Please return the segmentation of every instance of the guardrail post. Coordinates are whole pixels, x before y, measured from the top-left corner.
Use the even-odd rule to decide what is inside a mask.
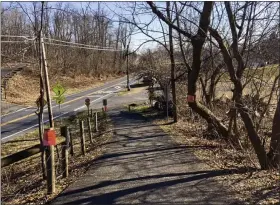
[[[74,156],[74,150],[73,141],[72,134],[70,129],[69,127],[69,131],[70,145],[70,152],[71,156]]]
[[[87,120],[88,124],[88,130],[90,141],[93,145],[92,133],[92,130],[90,121],[90,117],[89,116]]]
[[[85,143],[84,128],[84,123],[81,119],[80,121],[80,130],[81,144],[81,151],[84,156],[85,154]]]
[[[98,112],[95,112],[95,132],[98,132]]]
[[[60,128],[61,133],[61,137],[62,136],[66,138],[64,142],[62,144],[62,164],[63,176],[64,178],[68,177],[69,173],[68,168],[68,152],[70,140],[69,134],[69,130],[67,126],[64,126]]]

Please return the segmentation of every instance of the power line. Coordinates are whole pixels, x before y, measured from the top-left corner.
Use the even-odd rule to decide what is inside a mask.
[[[65,41],[61,40],[59,40],[48,38],[43,38],[45,39],[52,40],[50,41],[63,42],[64,43],[76,45],[87,46],[94,48],[99,48],[110,49],[114,49],[111,47],[104,47],[96,46],[85,44],[78,43]]]
[[[24,39],[32,41],[36,39],[36,37],[32,36],[22,36],[8,35],[1,35],[1,37],[5,37],[16,38],[24,38]]]
[[[2,41],[1,39],[1,43],[23,43],[28,44],[26,43],[31,43],[33,42],[23,41]]]
[[[110,47],[104,47],[96,46],[85,44],[78,43],[65,41],[61,40],[54,39],[48,38],[43,38],[45,39],[49,39],[47,40],[54,41],[69,44],[71,45],[55,44],[57,43],[43,42],[46,44],[52,45],[74,47],[78,48],[82,48],[92,50],[100,50],[117,51],[123,51],[121,50],[115,50],[114,48]],[[24,36],[6,35],[1,35],[1,37],[21,38],[23,38],[27,40],[32,41],[36,39],[36,37],[33,37],[33,39],[29,39],[32,37],[30,36]],[[1,41],[2,44],[2,42],[5,43],[26,43],[26,41]],[[76,45],[81,45],[79,46],[74,46]],[[85,47],[80,47],[83,46]]]
[[[81,48],[91,50],[102,50],[114,52],[123,51],[121,50],[110,49],[102,48],[95,48],[85,47],[70,45],[57,44],[55,43],[44,42],[44,44],[53,45],[61,46],[66,47]]]

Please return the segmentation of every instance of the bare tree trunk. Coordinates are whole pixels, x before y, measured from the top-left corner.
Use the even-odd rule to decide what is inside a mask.
[[[268,156],[269,164],[271,167],[275,167],[276,169],[279,165],[280,167],[280,98],[278,101],[277,108],[274,115],[272,129],[272,135],[270,145],[270,150],[267,156]]]
[[[210,22],[210,18],[213,6],[213,2],[204,2],[203,9],[200,17],[198,33],[194,36],[171,23],[156,7],[152,2],[147,2],[150,6],[153,12],[162,20],[170,26],[185,36],[191,39],[191,43],[193,47],[193,59],[191,69],[188,66],[188,95],[195,98],[196,94],[196,85],[198,78],[201,66],[201,55],[204,42],[205,42],[206,36]],[[203,118],[209,123],[213,124],[220,133],[225,137],[227,136],[227,129],[215,115],[207,108],[195,100],[187,103],[188,105]]]
[[[174,54],[173,41],[173,37],[172,28],[169,24],[169,44],[170,48],[169,53],[171,64],[171,87],[172,91],[173,111],[173,120],[175,124],[178,120],[177,113],[177,104],[176,95],[175,78],[175,65]],[[171,21],[170,10],[170,2],[166,2],[167,6],[167,15],[170,21]]]

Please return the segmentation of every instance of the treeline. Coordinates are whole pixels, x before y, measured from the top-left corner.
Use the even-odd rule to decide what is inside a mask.
[[[2,46],[2,62],[33,62],[35,53],[32,40],[23,38],[15,37],[18,36],[36,36],[41,27],[46,45],[47,55],[50,71],[60,72],[64,74],[77,74],[79,73],[92,75],[115,74],[122,72],[125,56],[124,48],[126,48],[127,40],[129,38],[127,25],[122,23],[113,23],[108,14],[101,6],[99,2],[93,2],[87,3],[85,7],[78,8],[72,3],[61,2],[53,4],[45,2],[43,9],[40,1],[30,3],[12,3],[11,5],[2,7],[1,16],[1,20]],[[71,42],[77,44],[69,44],[65,42]]]

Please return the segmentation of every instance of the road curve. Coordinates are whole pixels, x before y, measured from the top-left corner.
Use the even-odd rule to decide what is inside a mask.
[[[86,108],[84,101],[86,98],[90,98],[91,102],[90,107],[94,109],[102,107],[100,103],[104,98],[109,98],[115,95],[115,93],[126,87],[126,77],[122,77],[113,81],[108,82],[101,86],[67,96],[65,102],[61,105],[61,109],[59,111],[59,107],[53,100],[52,104],[53,112],[54,119],[64,116],[69,116],[73,114]],[[28,107],[23,109],[1,116],[1,142],[4,142],[10,140],[15,137],[31,131],[38,127],[38,118],[35,112],[36,108],[32,107]],[[48,114],[47,107],[45,107],[43,119],[45,124],[48,123]]]

